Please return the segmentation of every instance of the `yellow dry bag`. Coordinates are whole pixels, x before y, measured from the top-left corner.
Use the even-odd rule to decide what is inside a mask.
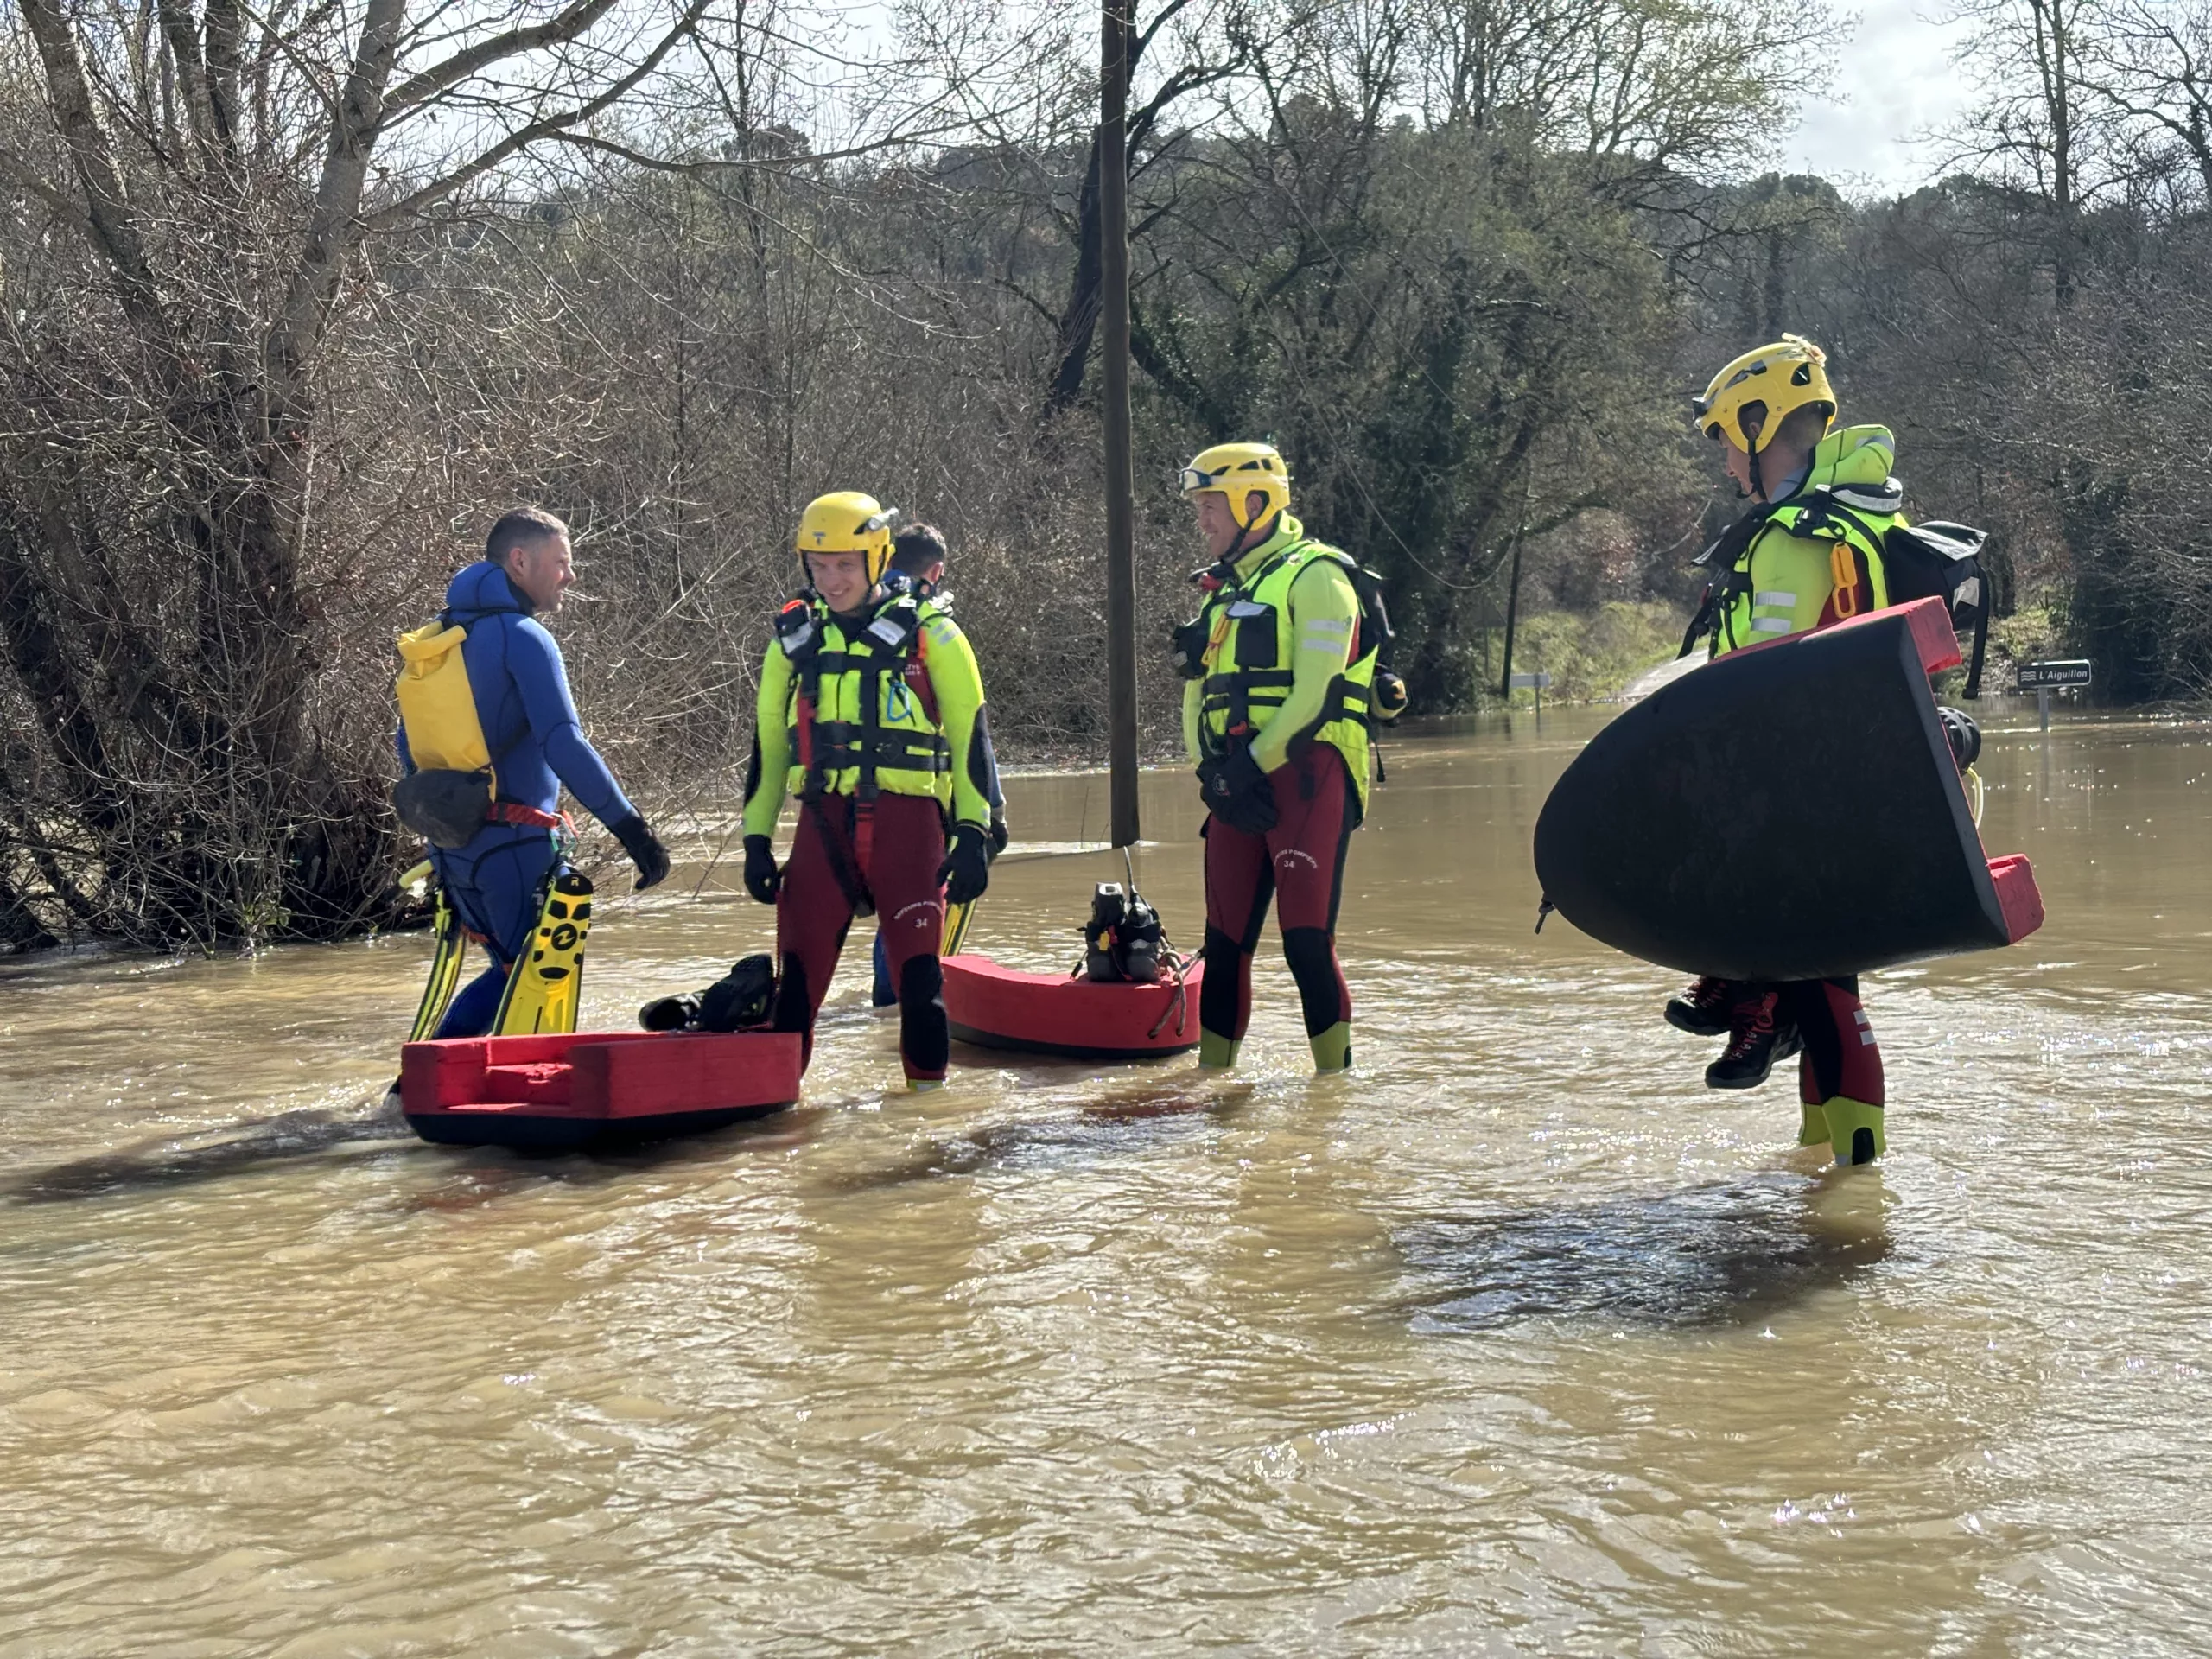
[[[481,728],[462,653],[465,628],[435,621],[397,637],[397,645],[403,665],[395,687],[400,715],[414,764],[421,769],[447,769],[474,772],[490,769],[493,761]]]
[[[496,791],[492,758],[480,726],[462,654],[466,629],[435,621],[397,638],[403,666],[395,688],[409,753],[417,770],[401,780],[394,791],[394,806],[402,822],[435,846],[450,849],[465,846],[483,826]]]

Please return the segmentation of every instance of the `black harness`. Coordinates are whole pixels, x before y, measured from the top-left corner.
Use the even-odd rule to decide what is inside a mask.
[[[884,769],[944,774],[953,767],[950,744],[941,732],[921,734],[881,725],[887,677],[901,682],[918,646],[923,620],[918,598],[905,593],[882,606],[858,632],[861,639],[838,649],[826,648],[819,601],[789,608],[778,618],[779,639],[797,672],[801,728],[806,734],[806,766],[798,798],[803,810],[812,810],[837,884],[860,916],[874,914],[874,903],[863,875],[826,819],[836,773],[849,769],[856,772],[850,830],[854,846],[867,848],[873,804],[881,791],[877,774]],[[856,671],[861,675],[858,721],[827,721],[820,718],[822,680]]]

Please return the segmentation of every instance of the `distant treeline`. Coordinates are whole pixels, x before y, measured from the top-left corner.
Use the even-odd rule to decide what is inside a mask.
[[[85,11],[30,0],[0,22],[0,947],[97,936],[158,946],[339,936],[378,919],[404,851],[389,810],[391,633],[425,618],[499,508],[533,500],[575,524],[583,582],[558,627],[593,735],[663,814],[728,806],[772,607],[797,584],[789,527],[819,490],[865,487],[948,531],[959,615],[980,644],[1002,741],[1017,757],[1103,748],[1095,346],[1099,257],[1090,39],[976,0],[907,16],[893,60],[841,67],[796,13],[722,0],[411,15],[403,0],[257,16],[224,0]],[[1893,426],[1912,512],[1988,526],[2010,638],[2095,657],[2102,685],[2128,699],[2198,696],[2212,674],[2204,556],[2212,251],[2202,10],[1993,4],[1977,61],[2061,69],[1995,74],[1945,181],[1900,200],[1854,206],[1824,181],[1759,172],[1820,71],[1817,19],[1775,23],[1747,0],[1385,0],[1357,8],[1171,0],[1135,17],[1131,188],[1143,624],[1148,638],[1187,610],[1197,550],[1173,471],[1208,441],[1270,435],[1292,459],[1306,523],[1383,572],[1417,708],[1448,711],[1477,698],[1517,564],[1522,611],[1695,597],[1688,559],[1734,511],[1687,423],[1687,397],[1727,355],[1790,328],[1828,346],[1847,418]],[[1153,741],[1171,742],[1177,690],[1161,652],[1141,652]]]

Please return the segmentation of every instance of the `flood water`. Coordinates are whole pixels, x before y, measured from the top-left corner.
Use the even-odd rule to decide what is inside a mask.
[[[231,961],[67,960],[0,969],[0,1653],[29,1655],[1255,1653],[2201,1653],[2212,1648],[2212,1529],[2205,1508],[2212,1168],[2212,729],[2121,718],[2036,734],[2032,709],[1993,722],[1985,841],[2034,856],[2051,920],[2024,946],[1867,980],[1891,1092],[1887,1161],[1840,1173],[1796,1150],[1793,1083],[1723,1096],[1699,1083],[1713,1048],[1659,1022],[1672,980],[1553,923],[1536,938],[1529,836],[1548,784],[1605,714],[1576,709],[1390,748],[1390,779],[1352,854],[1341,939],[1360,1021],[1354,1076],[1313,1079],[1288,976],[1268,944],[1246,1072],[1202,1082],[1190,1059],[1109,1069],[960,1052],[944,1092],[900,1093],[893,1023],[868,1014],[858,930],[799,1109],[711,1136],[620,1157],[536,1159],[425,1146],[376,1114],[428,953],[420,934]],[[769,912],[715,891],[600,906],[584,1024],[622,1027],[649,995],[704,983],[772,935]],[[1095,854],[1002,861],[970,944],[1025,966],[1071,962],[1090,885],[1119,867]],[[1199,935],[1195,800],[1183,776],[1148,774],[1141,878],[1185,944]],[[1017,853],[1100,837],[1103,778],[1015,779]]]

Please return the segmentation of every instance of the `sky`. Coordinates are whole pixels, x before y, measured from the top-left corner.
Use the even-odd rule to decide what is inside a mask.
[[[1830,99],[1808,104],[1796,130],[1784,146],[1784,168],[1826,175],[1848,196],[1907,192],[1930,181],[1938,168],[1941,148],[1924,140],[1960,112],[1971,90],[1949,55],[1962,34],[1961,26],[1927,21],[1937,13],[1929,0],[1863,0],[1856,32],[1827,59],[1834,91]]]

